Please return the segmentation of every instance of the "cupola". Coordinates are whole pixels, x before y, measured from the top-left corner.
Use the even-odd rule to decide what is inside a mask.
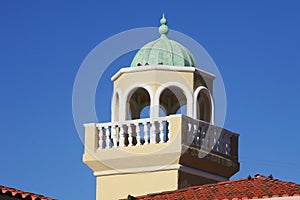
[[[193,67],[197,67],[196,62],[193,56],[189,50],[185,47],[179,43],[175,41],[168,38],[167,35],[169,31],[167,24],[167,21],[164,15],[160,21],[161,25],[158,30],[160,34],[159,38],[155,40],[150,42],[142,47],[136,54],[131,64],[131,67],[135,67],[149,65],[159,65],[178,66]]]

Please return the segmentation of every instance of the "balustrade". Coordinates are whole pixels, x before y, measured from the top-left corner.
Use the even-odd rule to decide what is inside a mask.
[[[188,129],[185,134],[186,140],[188,144],[188,145],[192,145],[198,147],[202,150],[207,151],[212,151],[219,154],[229,156],[231,156],[231,137],[238,137],[238,135],[220,127],[215,126],[208,123],[204,121],[194,119],[184,116],[184,120],[187,125]]]
[[[167,129],[168,117],[163,117],[156,120],[144,119],[133,120],[122,122],[118,122],[104,123],[96,124],[99,131],[99,141],[98,145],[99,149],[111,148],[115,147],[134,146],[144,145],[151,144],[163,143],[168,141],[168,131]]]
[[[170,127],[173,125],[170,122],[172,117],[178,117],[178,115],[171,115],[173,116],[162,117],[154,119],[139,119],[120,122],[103,123],[97,124],[98,132],[98,149],[105,149],[132,146],[137,146],[170,142],[169,141],[171,131]],[[227,156],[231,156],[231,138],[239,135],[221,128],[200,120],[193,119],[189,117],[182,115],[182,137],[184,138],[185,144],[193,146],[205,151],[211,151],[215,153]]]

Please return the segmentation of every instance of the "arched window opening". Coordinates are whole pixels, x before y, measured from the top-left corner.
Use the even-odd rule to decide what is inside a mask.
[[[186,108],[187,100],[183,92],[183,90],[177,87],[170,87],[165,89],[164,89],[160,96],[159,100],[160,106],[165,112],[166,116],[173,114],[178,114],[178,112],[184,114],[186,114]],[[185,107],[185,113],[184,111],[183,107],[184,109]]]
[[[159,113],[159,117],[163,117],[167,116],[167,111],[163,108],[165,107],[160,106]]]
[[[140,118],[150,118],[150,105],[146,106],[142,109],[142,110],[140,114]]]
[[[146,89],[139,87],[133,91],[131,95],[129,95],[129,99],[127,105],[127,113],[126,118],[127,120],[131,120],[143,118],[149,118],[150,116],[150,96]]]
[[[176,112],[176,114],[180,114],[185,115],[187,114],[187,106],[185,105],[181,106]]]
[[[208,122],[209,124],[211,121],[211,102],[209,97],[207,93],[202,91],[201,91],[198,96],[197,99],[197,119]]]

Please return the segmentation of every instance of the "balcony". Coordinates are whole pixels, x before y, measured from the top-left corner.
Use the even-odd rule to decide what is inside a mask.
[[[115,122],[92,124],[85,124],[85,150],[84,161],[95,168],[96,164],[91,164],[98,160],[102,164],[102,168],[98,168],[93,171],[108,170],[126,168],[149,166],[150,165],[156,166],[164,164],[166,165],[175,163],[209,172],[218,168],[221,176],[228,178],[239,170],[238,155],[238,140],[239,134],[234,133],[222,128],[215,126],[203,121],[198,120],[182,115],[170,115],[170,116],[153,119],[148,118],[144,119],[130,120],[122,122]],[[138,160],[140,158],[145,165],[140,164]],[[163,158],[156,162],[155,161],[157,157]],[[148,159],[152,161],[147,163]]]

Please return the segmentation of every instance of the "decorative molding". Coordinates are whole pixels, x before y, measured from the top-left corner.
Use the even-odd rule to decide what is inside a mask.
[[[197,119],[197,99],[200,92],[203,91],[209,96],[210,102],[210,119],[211,117],[210,122],[213,126],[214,124],[214,100],[210,92],[206,87],[202,86],[199,86],[201,87],[198,87],[195,91],[193,95],[194,96],[193,109],[194,107],[193,114],[193,118],[196,119]]]
[[[131,174],[140,173],[155,172],[160,171],[175,170],[179,170],[183,172],[195,175],[204,177],[205,178],[212,179],[218,181],[224,181],[228,180],[227,178],[216,175],[200,170],[181,165],[182,164],[175,164],[177,165],[161,166],[148,167],[140,168],[134,168],[119,170],[111,170],[103,171],[99,172],[99,171],[94,172],[94,176],[103,176],[114,175]]]
[[[100,176],[115,175],[120,174],[118,175],[125,174],[143,173],[149,172],[162,171],[171,170],[175,170],[179,169],[180,166],[178,165],[171,165],[169,166],[155,166],[151,167],[135,168],[124,169],[108,170],[99,172],[99,171],[94,172],[94,176]]]
[[[215,75],[211,73],[205,71],[194,67],[173,66],[163,65],[148,65],[146,66],[132,67],[122,68],[114,75],[111,78],[112,81],[114,81],[124,73],[129,73],[143,71],[158,70],[169,71],[188,72],[192,72],[197,71],[202,75],[208,77],[212,79],[215,79]]]
[[[200,170],[189,167],[182,165],[181,164],[179,170],[190,174],[203,177],[208,179],[212,179],[218,181],[227,181],[228,179],[224,177],[213,174]]]
[[[86,128],[87,127],[96,127],[96,123],[86,123],[82,125]]]
[[[154,105],[156,110],[154,111],[154,115],[155,117],[159,117],[159,109],[158,111],[160,103],[159,102],[159,101],[161,94],[164,90],[173,86],[177,87],[177,88],[181,89],[186,98],[187,103],[186,104],[187,108],[187,112],[186,115],[192,117],[193,115],[193,95],[191,91],[184,85],[182,83],[176,82],[168,82],[161,85],[160,86],[157,90],[154,97]]]

